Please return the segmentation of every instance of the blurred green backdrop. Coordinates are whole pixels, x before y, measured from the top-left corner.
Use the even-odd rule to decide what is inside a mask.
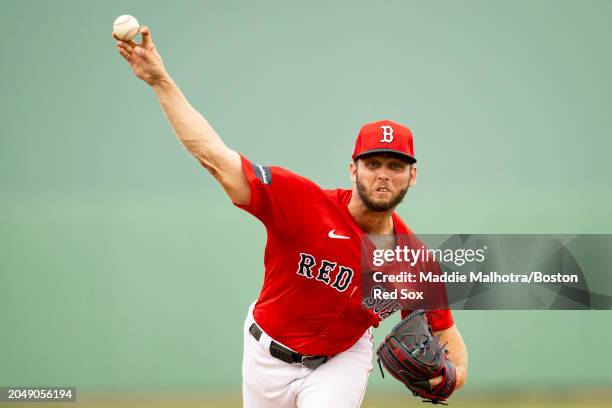
[[[111,40],[111,25],[117,15],[130,13],[149,26],[168,69],[195,107],[205,115],[229,146],[258,162],[285,166],[329,188],[350,185],[347,170],[356,133],[363,123],[384,118],[400,121],[413,128],[420,179],[398,212],[419,233],[612,233],[611,198],[608,160],[612,146],[609,122],[612,115],[611,1],[600,1],[290,1],[20,1],[0,0],[1,99],[0,178],[0,385],[72,385],[91,390],[240,390],[241,326],[248,304],[256,298],[262,281],[265,232],[259,222],[232,205],[214,181],[177,143],[151,90],[134,77]],[[458,312],[454,314],[470,351],[469,389],[560,387],[583,383],[610,389],[612,382],[608,349],[612,339],[611,312]],[[401,390],[399,383],[372,373],[369,390]],[[378,341],[398,318],[390,318],[377,333]]]

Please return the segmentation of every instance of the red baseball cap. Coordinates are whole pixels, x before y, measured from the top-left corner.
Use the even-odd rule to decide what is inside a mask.
[[[364,155],[379,153],[391,153],[399,155],[406,159],[411,163],[417,163],[414,156],[413,137],[411,130],[407,127],[395,122],[388,120],[383,120],[366,124],[362,127],[356,140],[354,151],[352,158],[354,160]]]

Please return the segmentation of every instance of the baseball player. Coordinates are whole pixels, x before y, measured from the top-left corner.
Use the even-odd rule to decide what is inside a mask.
[[[203,117],[190,104],[167,72],[147,27],[142,26],[142,43],[117,41],[118,51],[128,62],[136,76],[151,86],[176,134],[185,147],[217,180],[235,205],[257,217],[265,226],[268,238],[264,256],[265,272],[263,287],[258,298],[249,308],[244,325],[243,376],[243,403],[245,407],[360,407],[372,365],[373,351],[371,327],[375,327],[390,311],[363,308],[360,286],[361,240],[371,234],[407,234],[411,232],[394,210],[416,181],[417,171],[415,164],[412,135],[409,129],[395,122],[385,121],[367,124],[359,132],[349,169],[353,189],[323,190],[310,180],[279,167],[256,164],[227,146]],[[427,313],[430,326],[447,346],[448,353],[456,368],[456,388],[461,387],[466,379],[467,351],[449,310]],[[434,378],[429,381],[435,386],[442,378]]]

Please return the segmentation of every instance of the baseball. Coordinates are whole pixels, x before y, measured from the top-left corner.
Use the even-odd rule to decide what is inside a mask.
[[[139,24],[135,17],[128,15],[121,15],[114,20],[113,27],[113,32],[116,36],[118,38],[124,41],[128,41],[134,38],[138,34],[139,30]]]

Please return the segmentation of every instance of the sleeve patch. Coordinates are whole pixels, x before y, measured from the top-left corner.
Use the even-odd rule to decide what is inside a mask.
[[[268,185],[272,183],[272,174],[271,170],[269,166],[264,166],[257,164],[252,164],[254,172],[256,176],[259,180],[261,182],[264,184],[268,184]]]

